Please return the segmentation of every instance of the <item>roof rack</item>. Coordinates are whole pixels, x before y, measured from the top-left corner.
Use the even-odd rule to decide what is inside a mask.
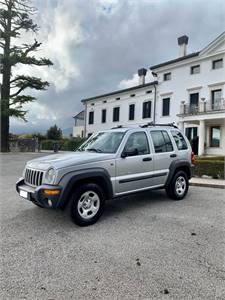
[[[124,128],[124,126],[122,125],[118,125],[116,126],[111,128],[111,129],[115,129]]]
[[[156,123],[150,122],[146,124],[139,126],[142,128],[152,127],[157,126],[165,126],[163,127],[168,126],[176,128],[179,128],[174,124],[176,123],[171,123],[161,124],[157,123],[159,124]]]

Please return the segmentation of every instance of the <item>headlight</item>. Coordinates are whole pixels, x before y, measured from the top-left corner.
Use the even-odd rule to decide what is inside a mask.
[[[52,184],[54,182],[56,175],[56,171],[52,168],[51,168],[46,172],[44,182],[50,184]]]

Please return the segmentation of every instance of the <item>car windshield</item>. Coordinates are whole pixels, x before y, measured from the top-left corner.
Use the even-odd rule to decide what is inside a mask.
[[[100,132],[92,136],[78,148],[78,151],[85,151],[101,153],[115,153],[117,150],[121,142],[124,135],[124,132]]]

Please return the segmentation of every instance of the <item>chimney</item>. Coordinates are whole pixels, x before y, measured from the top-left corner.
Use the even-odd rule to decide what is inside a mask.
[[[178,38],[178,45],[180,46],[179,53],[179,57],[183,57],[183,56],[187,55],[187,50],[188,38],[189,40],[188,36],[185,35]]]
[[[145,84],[145,78],[147,71],[145,68],[142,68],[138,70],[139,81],[139,85],[141,85]]]

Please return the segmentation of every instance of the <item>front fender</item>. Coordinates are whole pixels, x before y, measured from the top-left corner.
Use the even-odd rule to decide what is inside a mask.
[[[78,171],[70,172],[66,174],[60,179],[59,184],[59,185],[63,187],[60,199],[59,207],[64,208],[67,204],[69,200],[72,191],[74,187],[79,181],[86,180],[90,179],[90,183],[92,179],[93,180],[100,179],[103,188],[105,192],[108,199],[112,198],[113,196],[113,189],[111,179],[109,174],[105,169],[101,168],[97,168],[93,169],[86,169]]]

